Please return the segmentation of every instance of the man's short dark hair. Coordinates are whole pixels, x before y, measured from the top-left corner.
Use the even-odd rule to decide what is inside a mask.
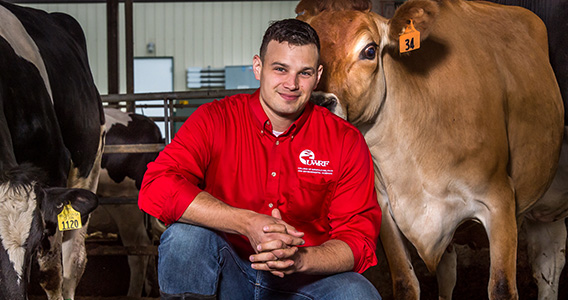
[[[315,30],[307,23],[296,19],[286,19],[274,22],[273,22],[265,32],[260,49],[260,58],[263,59],[268,45],[270,41],[274,40],[280,43],[287,42],[292,45],[299,46],[313,44],[317,47],[318,55],[320,51],[320,43],[319,38]]]

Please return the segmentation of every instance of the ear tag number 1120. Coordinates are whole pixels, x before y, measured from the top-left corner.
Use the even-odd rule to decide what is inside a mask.
[[[410,24],[406,25],[404,32],[399,38],[399,45],[400,53],[403,53],[418,49],[420,48],[420,32],[414,28],[414,22],[411,18]]]
[[[60,231],[65,231],[77,229],[82,228],[81,216],[79,212],[78,212],[72,208],[71,203],[64,206],[62,212],[58,216],[58,226]]]

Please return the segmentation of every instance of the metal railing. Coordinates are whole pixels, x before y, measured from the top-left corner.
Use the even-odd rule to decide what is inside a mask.
[[[163,121],[165,125],[165,143],[168,144],[175,133],[175,122],[183,122],[188,116],[175,116],[175,109],[180,108],[197,108],[202,104],[201,101],[205,99],[221,99],[225,97],[241,93],[252,93],[257,89],[235,89],[231,90],[206,90],[188,91],[174,92],[152,93],[118,94],[100,95],[104,106],[118,108],[139,107],[143,108],[158,107],[163,107],[164,111],[163,117],[148,117],[155,121]],[[147,101],[149,100],[160,100],[164,102],[160,105],[154,104],[136,104],[137,101]]]

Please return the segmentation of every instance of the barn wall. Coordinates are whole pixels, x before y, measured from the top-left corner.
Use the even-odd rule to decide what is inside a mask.
[[[186,67],[204,67],[221,68],[227,65],[251,65],[253,57],[258,51],[264,31],[271,20],[295,17],[294,9],[298,1],[217,1],[213,2],[140,3],[135,1],[133,5],[134,31],[134,56],[174,56],[174,91],[186,91]],[[86,34],[90,65],[98,88],[101,94],[106,94],[108,90],[107,73],[107,54],[106,3],[86,3],[81,4],[25,4],[28,6],[52,12],[58,11],[70,14],[78,20]],[[124,25],[124,6],[121,2],[119,14],[120,88],[121,93],[126,92]],[[155,44],[155,53],[147,53],[147,45],[150,41]]]

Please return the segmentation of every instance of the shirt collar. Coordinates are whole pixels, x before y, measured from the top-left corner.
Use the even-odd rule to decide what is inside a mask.
[[[259,89],[257,89],[251,96],[249,99],[249,106],[252,114],[255,125],[261,130],[267,131],[272,133],[272,125],[267,116],[261,105],[259,97]],[[308,102],[299,118],[280,136],[282,137],[290,135],[295,135],[304,125],[311,114],[314,105],[310,100]]]

